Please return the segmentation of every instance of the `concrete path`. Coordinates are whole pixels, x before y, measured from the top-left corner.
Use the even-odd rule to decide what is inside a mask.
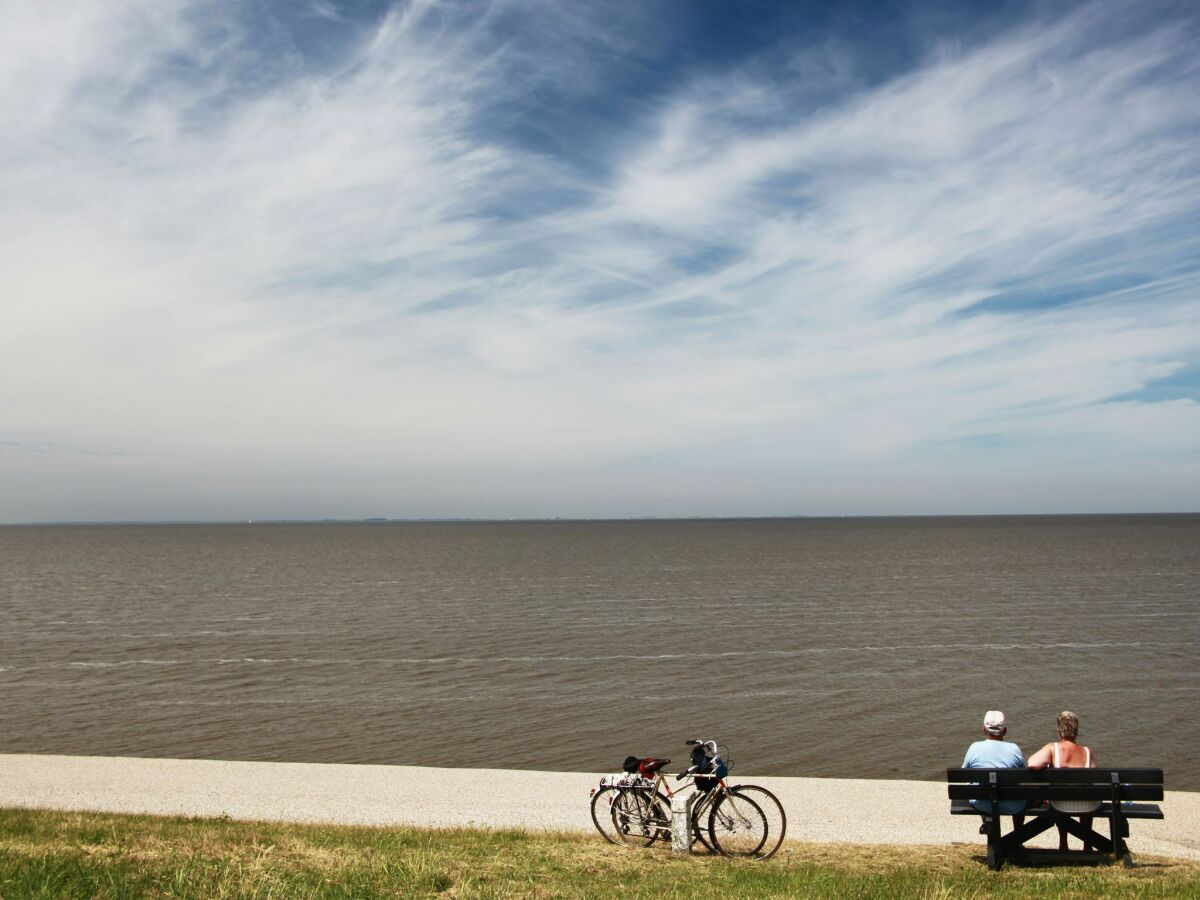
[[[515,827],[536,830],[592,831],[588,793],[600,778],[595,774],[386,766],[0,754],[0,806],[198,816],[229,816],[236,819],[376,825]],[[824,779],[740,776],[732,781],[759,784],[777,794],[789,814],[788,839],[821,842],[939,845],[960,842],[983,845],[976,818],[949,815],[945,783],[890,780]],[[1163,822],[1133,821],[1128,843],[1134,854],[1145,853],[1200,859],[1200,793],[1167,792]],[[1055,831],[1040,837],[1036,846],[1055,846]]]

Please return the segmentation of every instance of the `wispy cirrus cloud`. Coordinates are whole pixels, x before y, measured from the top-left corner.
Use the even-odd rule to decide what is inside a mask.
[[[713,66],[669,64],[664,10],[542,3],[406,3],[363,16],[331,2],[296,9],[178,4],[9,4],[0,72],[4,312],[0,440],[21,446],[82,447],[111,456],[51,452],[0,457],[13,479],[3,519],[335,515],[742,514],[1195,508],[1200,478],[1200,292],[1197,19],[1183,6],[1135,14],[1117,4],[1093,3],[1053,18],[1025,20],[962,47],[929,39],[929,53],[887,78],[856,79],[853,66],[873,48],[831,42],[788,55],[785,39]]]

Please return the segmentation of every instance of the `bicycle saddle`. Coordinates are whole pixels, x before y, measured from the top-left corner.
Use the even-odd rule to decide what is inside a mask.
[[[639,768],[642,775],[653,775],[670,763],[670,758],[646,758],[641,761]]]

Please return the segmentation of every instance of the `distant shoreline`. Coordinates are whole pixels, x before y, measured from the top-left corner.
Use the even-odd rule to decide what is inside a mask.
[[[841,521],[973,520],[1022,519],[1181,518],[1200,516],[1200,511],[1156,511],[1152,512],[1028,513],[973,513],[738,516],[715,516],[545,517],[484,518],[455,517],[282,519],[144,520],[71,520],[31,521],[0,523],[0,528],[198,526],[356,525],[457,524],[561,524],[734,522]]]

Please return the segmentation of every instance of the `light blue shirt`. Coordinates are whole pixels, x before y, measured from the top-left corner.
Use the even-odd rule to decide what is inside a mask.
[[[1021,750],[1015,743],[999,740],[984,739],[971,744],[966,753],[962,768],[1017,768],[1025,766],[1025,759]]]
[[[966,753],[962,768],[1017,768],[1025,766],[1025,759],[1021,750],[1015,743],[998,740],[984,739],[971,744]],[[1021,813],[1025,809],[1026,801],[1001,801],[999,805],[999,813],[1003,815],[1012,815]],[[990,801],[980,801],[972,800],[971,804],[984,813],[991,813],[992,805]]]

